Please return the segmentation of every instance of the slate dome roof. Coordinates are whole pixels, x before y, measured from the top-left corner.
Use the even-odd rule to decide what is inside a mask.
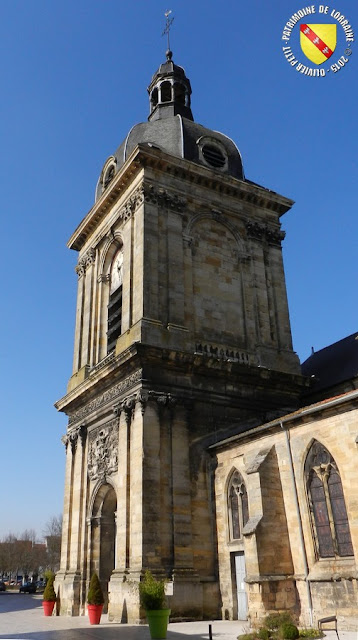
[[[173,63],[172,58],[172,53],[168,50],[166,62],[162,64],[153,76],[148,89],[150,101],[150,114],[147,122],[135,125],[113,155],[106,161],[97,185],[96,196],[96,201],[139,143],[152,146],[174,156],[186,159],[221,173],[232,176],[238,179],[244,179],[242,161],[240,153],[234,142],[225,135],[194,122],[190,104],[191,86],[183,68]]]

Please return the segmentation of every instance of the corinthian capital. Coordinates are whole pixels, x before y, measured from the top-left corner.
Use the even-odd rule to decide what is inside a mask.
[[[135,399],[138,404],[139,402],[141,409],[142,415],[144,415],[145,411],[149,398],[149,393],[146,391],[140,390],[137,394]]]
[[[133,397],[129,397],[123,401],[121,407],[125,414],[126,421],[128,425],[130,424],[135,404],[135,398]]]
[[[75,268],[75,270],[79,277],[83,276],[85,273],[87,268],[94,264],[95,260],[96,252],[94,248],[90,248],[79,260],[77,265]]]
[[[65,450],[67,451],[67,449],[69,442],[69,438],[67,434],[61,437],[61,441],[64,446],[65,446]]]

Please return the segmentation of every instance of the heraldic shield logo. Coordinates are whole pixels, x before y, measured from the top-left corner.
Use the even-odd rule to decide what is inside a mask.
[[[328,60],[334,52],[337,44],[337,24],[300,24],[300,42],[302,51],[309,60],[315,64],[319,65]]]

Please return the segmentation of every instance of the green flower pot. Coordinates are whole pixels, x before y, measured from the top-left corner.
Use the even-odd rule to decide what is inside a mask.
[[[166,638],[168,622],[171,611],[170,609],[162,609],[160,610],[147,610],[146,614],[149,626],[150,633],[152,640],[162,640]]]

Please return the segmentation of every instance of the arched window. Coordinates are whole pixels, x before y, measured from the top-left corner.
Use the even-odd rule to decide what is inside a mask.
[[[110,292],[108,308],[107,344],[107,354],[114,349],[117,339],[121,335],[122,313],[122,294],[123,272],[123,255],[122,251],[118,251],[113,260],[110,273]]]
[[[172,86],[170,82],[166,81],[165,81],[160,84],[161,93],[161,103],[171,102],[172,98]]]
[[[158,88],[154,88],[152,92],[150,97],[151,101],[152,108],[154,108],[157,106],[158,102]]]
[[[308,453],[305,466],[305,473],[311,518],[315,541],[317,556],[323,558],[353,556],[353,550],[347,514],[340,475],[335,461],[329,452],[321,443],[314,441]]]
[[[103,184],[105,190],[112,180],[114,176],[115,171],[115,167],[114,164],[111,164],[108,168],[104,177]]]
[[[240,473],[235,470],[231,478],[228,489],[228,505],[230,538],[234,540],[242,538],[242,531],[249,518],[248,507],[248,498],[245,484]]]
[[[178,104],[185,105],[186,103],[186,89],[184,85],[180,83],[176,82],[174,85],[174,99]]]

